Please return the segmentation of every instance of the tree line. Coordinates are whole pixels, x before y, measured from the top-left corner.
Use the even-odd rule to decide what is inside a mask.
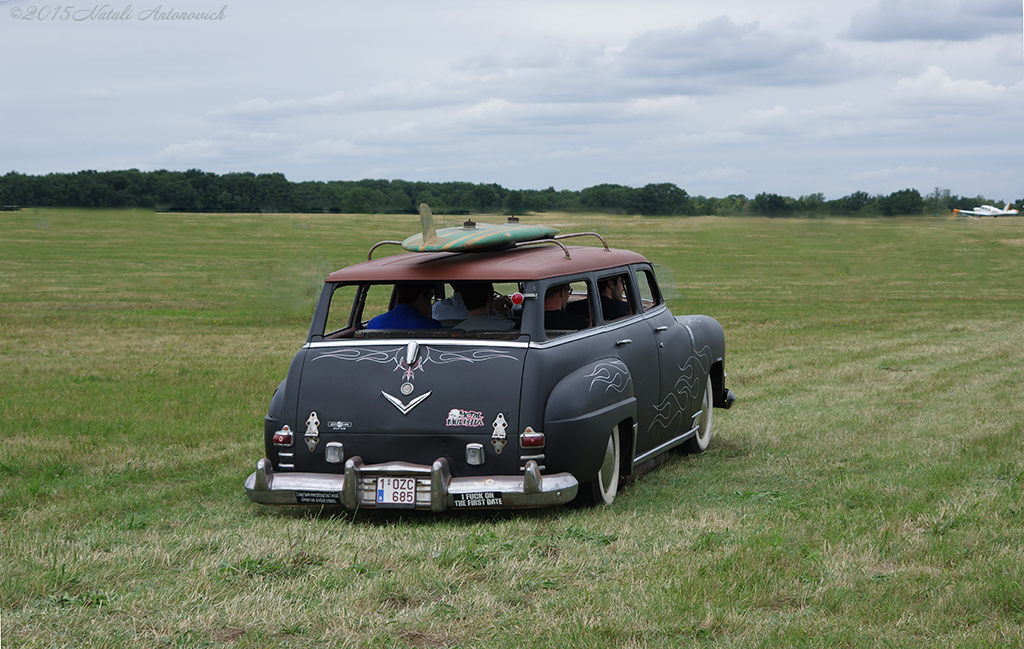
[[[464,214],[486,212],[512,213],[579,210],[662,216],[759,214],[782,216],[789,214],[854,214],[875,215],[912,214],[972,207],[990,201],[981,197],[959,197],[939,188],[924,198],[916,189],[901,190],[888,195],[871,195],[860,191],[836,200],[825,200],[823,193],[793,198],[763,192],[751,199],[739,193],[722,198],[693,196],[672,183],[653,183],[637,188],[614,184],[601,184],[578,191],[508,189],[496,184],[457,182],[414,182],[399,180],[319,181],[289,182],[282,173],[255,174],[247,172],[218,174],[192,169],[183,172],[162,170],[147,172],[132,169],[117,171],[83,171],[32,176],[11,171],[0,178],[0,205],[102,208],[150,208],[161,211],[210,212],[416,213],[418,205],[426,202],[437,214]]]

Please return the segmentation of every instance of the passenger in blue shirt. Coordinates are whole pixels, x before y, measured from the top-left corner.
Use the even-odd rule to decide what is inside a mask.
[[[431,311],[431,300],[433,292],[431,285],[406,284],[396,285],[396,306],[390,311],[372,318],[366,325],[367,329],[439,329],[443,327],[442,323],[430,317]]]

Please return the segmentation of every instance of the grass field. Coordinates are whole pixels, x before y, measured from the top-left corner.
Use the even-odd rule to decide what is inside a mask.
[[[262,419],[268,400],[305,335],[317,289],[327,271],[363,259],[370,243],[415,232],[415,217],[312,215],[172,215],[138,211],[26,210],[0,215],[0,576],[3,647],[556,647],[999,646],[1024,644],[1024,219],[848,219],[648,218],[543,214],[530,220],[602,232],[614,246],[639,250],[658,264],[675,314],[713,314],[726,328],[729,383],[740,399],[731,411],[715,411],[713,447],[701,457],[679,456],[631,485],[610,508],[448,516],[267,509],[247,502],[240,484],[262,454]]]

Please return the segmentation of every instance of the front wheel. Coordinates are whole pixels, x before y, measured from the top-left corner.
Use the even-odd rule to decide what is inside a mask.
[[[710,375],[706,382],[704,392],[701,403],[701,410],[695,421],[695,425],[697,429],[695,434],[683,444],[683,449],[688,453],[700,453],[706,450],[710,444],[711,436],[713,407],[712,398],[712,383]]]
[[[612,429],[607,441],[603,461],[598,473],[593,480],[585,484],[580,492],[589,504],[600,505],[611,505],[616,497],[619,482],[621,454],[620,447],[619,430],[617,426]]]

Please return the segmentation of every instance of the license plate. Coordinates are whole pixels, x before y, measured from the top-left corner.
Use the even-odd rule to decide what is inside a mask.
[[[376,502],[378,507],[414,508],[416,499],[416,479],[405,477],[377,477],[377,493]]]

